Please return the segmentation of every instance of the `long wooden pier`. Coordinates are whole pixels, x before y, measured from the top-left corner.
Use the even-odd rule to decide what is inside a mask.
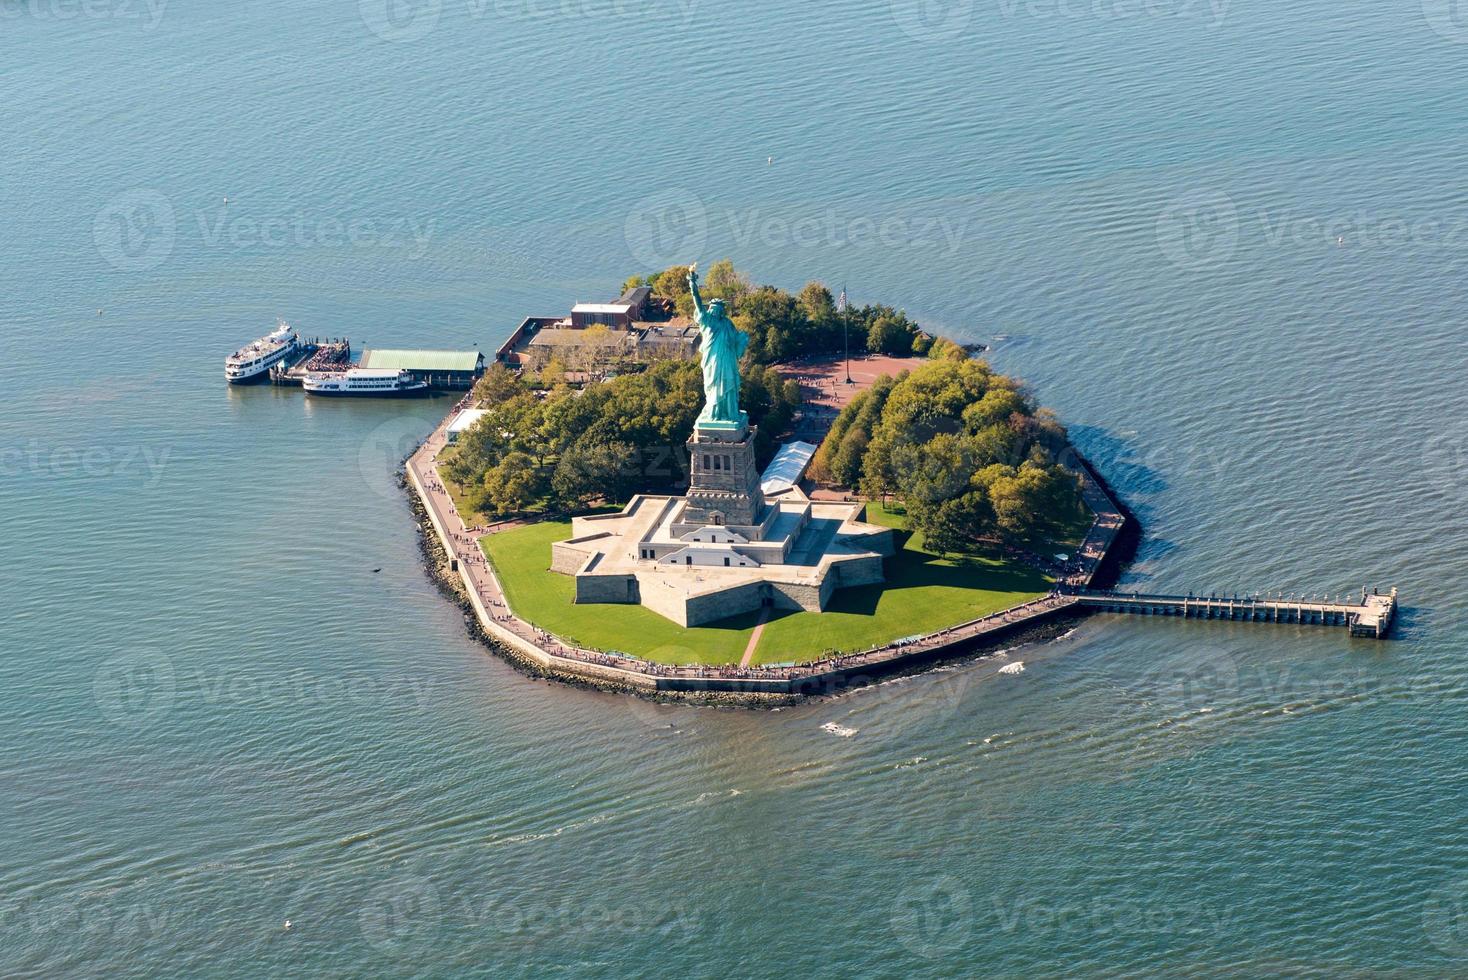
[[[1359,603],[1325,597],[1265,596],[1233,596],[1165,595],[1117,592],[1084,592],[1077,597],[1079,606],[1105,612],[1192,618],[1345,626],[1352,636],[1383,638],[1390,632],[1397,606],[1397,591],[1394,587],[1387,595],[1362,589]]]

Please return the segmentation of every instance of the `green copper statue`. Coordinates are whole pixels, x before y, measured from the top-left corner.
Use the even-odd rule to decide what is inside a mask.
[[[738,406],[740,384],[739,361],[748,344],[748,336],[739,330],[726,314],[724,300],[716,298],[705,308],[699,291],[695,263],[689,267],[688,279],[701,339],[700,355],[706,400],[705,405],[695,424],[697,428],[720,430],[742,430],[747,423],[747,415]]]

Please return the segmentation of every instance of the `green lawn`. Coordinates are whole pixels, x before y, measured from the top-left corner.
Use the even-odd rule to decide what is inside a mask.
[[[902,518],[874,503],[868,506],[869,521],[897,528],[898,554],[886,563],[886,584],[838,590],[824,613],[779,612],[770,619],[754,655],[757,664],[812,660],[831,650],[849,652],[910,635],[929,632],[1023,602],[1049,590],[1049,579],[1028,566],[984,556],[942,559],[921,549],[921,537],[901,530]],[[548,521],[489,536],[480,542],[503,584],[513,612],[570,641],[599,649],[620,651],[663,663],[738,663],[758,618],[754,613],[687,630],[642,607],[622,605],[575,605],[573,578],[549,571],[550,543],[570,536],[568,521]]]
[[[788,614],[769,623],[754,656],[757,663],[774,663],[812,659],[827,650],[854,651],[906,636],[927,633],[1018,604],[1048,591],[1052,580],[1028,566],[997,557],[967,556],[943,559],[923,549],[921,535],[905,531],[903,518],[874,502],[867,505],[867,521],[895,528],[898,553],[885,564],[886,581],[882,584],[837,590],[824,612]]]
[[[547,521],[486,536],[480,542],[504,588],[512,612],[571,642],[606,651],[618,651],[669,664],[712,664],[739,663],[757,619],[757,613],[722,621],[716,625],[686,629],[641,606],[598,604],[574,604],[574,578],[550,571],[551,543],[571,537],[570,521]]]

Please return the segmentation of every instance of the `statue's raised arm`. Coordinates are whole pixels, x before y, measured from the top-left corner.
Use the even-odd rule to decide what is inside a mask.
[[[695,262],[688,267],[688,281],[695,312],[700,316],[704,315],[705,310],[698,287],[697,272],[697,263]]]

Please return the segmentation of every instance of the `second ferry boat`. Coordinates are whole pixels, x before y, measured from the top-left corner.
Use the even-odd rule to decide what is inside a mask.
[[[352,368],[344,371],[307,374],[302,383],[304,391],[309,395],[400,397],[426,394],[430,388],[426,382],[415,380],[411,372],[405,370]]]
[[[225,377],[230,384],[244,384],[260,379],[267,375],[271,367],[283,360],[300,348],[300,340],[295,331],[282,320],[275,331],[238,350],[227,358],[225,364]]]

